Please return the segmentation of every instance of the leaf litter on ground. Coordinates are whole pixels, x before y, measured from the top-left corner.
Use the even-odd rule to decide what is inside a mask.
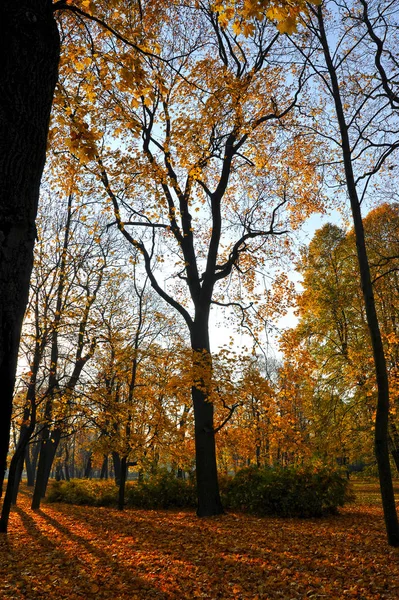
[[[243,514],[231,514],[199,520],[192,511],[151,511],[130,509],[122,512],[115,509],[54,504],[44,504],[41,510],[31,512],[29,496],[25,487],[10,518],[9,535],[0,537],[0,600],[151,600],[206,599],[269,600],[324,599],[395,600],[399,599],[399,550],[387,546],[382,511],[376,493],[377,487],[374,483],[359,489],[361,493],[357,502],[340,510],[340,515],[314,519],[259,518]]]

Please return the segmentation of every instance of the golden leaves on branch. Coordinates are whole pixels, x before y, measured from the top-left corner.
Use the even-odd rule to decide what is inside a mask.
[[[255,28],[252,20],[257,20],[261,21],[266,17],[271,20],[276,22],[277,29],[281,33],[292,34],[296,32],[301,15],[308,12],[307,4],[305,0],[282,0],[278,1],[262,0],[216,0],[213,4],[214,9],[218,14],[218,19],[221,26],[226,27],[231,24],[233,31],[236,35],[242,34],[246,36],[252,35]],[[311,0],[311,4],[317,5],[321,4],[321,0]]]
[[[70,136],[65,142],[67,146],[74,155],[78,157],[81,163],[84,164],[94,159],[98,154],[96,142],[103,136],[100,132],[96,132],[84,121],[75,119],[71,122],[70,131],[71,131]]]

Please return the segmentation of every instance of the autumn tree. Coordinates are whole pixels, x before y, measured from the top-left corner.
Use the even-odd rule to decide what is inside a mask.
[[[96,49],[94,57],[90,46],[75,68],[70,62],[61,71],[61,93],[57,101],[57,121],[53,135],[56,140],[69,135],[69,151],[84,162],[101,184],[114,212],[115,223],[124,237],[141,253],[150,283],[161,297],[180,314],[188,328],[194,362],[200,375],[192,390],[195,421],[197,479],[200,515],[216,514],[222,510],[217,483],[213,406],[209,401],[212,364],[209,333],[209,318],[212,305],[245,300],[244,286],[256,297],[255,265],[266,265],[278,237],[299,224],[319,204],[311,138],[298,137],[293,112],[302,83],[302,73],[293,70],[291,83],[284,83],[284,68],[280,63],[279,35],[268,22],[253,23],[249,29],[250,37],[244,39],[238,26],[229,27],[207,5],[193,9],[180,6],[165,9],[163,28],[154,27],[154,14],[149,7],[139,15],[134,15],[112,49],[96,27],[89,33]],[[142,28],[153,31],[147,45],[148,55],[139,54],[128,41]],[[87,35],[74,21],[65,19],[64,30],[73,44],[73,35]],[[85,119],[89,95],[94,97],[90,122]],[[109,146],[107,140],[112,134],[119,139],[117,150]],[[166,285],[162,285],[162,265],[171,272]],[[83,86],[87,88],[78,105],[73,101]]]
[[[285,466],[301,463],[308,457],[309,453],[306,442],[307,432],[307,420],[302,407],[303,397],[298,388],[296,379],[288,371],[287,367],[269,358],[266,364],[263,356],[258,355],[241,356],[229,380],[234,383],[231,393],[237,406],[234,413],[219,434],[218,446],[225,470],[236,470],[241,467],[252,464],[258,467]],[[234,405],[231,399],[229,404]]]
[[[85,211],[74,194],[69,195],[65,220],[59,233],[54,254],[55,269],[51,277],[54,284],[51,310],[51,323],[47,351],[45,357],[45,368],[47,372],[47,386],[44,391],[44,423],[41,435],[41,446],[32,507],[37,508],[45,492],[52,464],[63,434],[65,430],[64,419],[68,419],[74,403],[75,391],[86,365],[95,352],[98,333],[93,318],[93,312],[105,276],[109,277],[109,266],[110,241],[105,234],[99,218],[95,216],[86,216]]]
[[[311,356],[315,385],[311,395],[313,407],[310,412],[315,441],[323,439],[325,443],[324,451],[333,451],[335,458],[345,453],[353,459],[366,455],[370,444],[369,433],[374,413],[375,395],[375,382],[364,305],[357,277],[356,249],[353,231],[347,231],[335,225],[327,224],[315,234],[308,248],[304,249],[297,267],[303,278],[303,291],[298,298],[298,315],[300,320],[295,330],[286,335],[294,344],[287,349],[287,357],[295,354],[295,343]],[[383,204],[369,213],[364,220],[376,304],[386,356],[392,404],[389,419],[389,440],[391,451],[396,457],[396,434],[395,414],[397,403],[397,258],[398,209],[396,205]]]
[[[115,480],[121,491],[119,505],[123,509],[123,488],[129,466],[135,466],[139,473],[156,473],[159,465],[170,465],[176,472],[190,464],[192,458],[187,454],[186,441],[192,437],[189,430],[191,424],[189,394],[189,374],[178,372],[182,364],[189,362],[188,349],[168,348],[171,342],[164,338],[161,344],[143,338],[139,347],[134,349],[134,338],[125,337],[118,342],[114,335],[108,348],[104,347],[93,383],[87,390],[87,412],[96,432],[96,441],[90,446],[104,457],[112,454],[114,466]],[[133,369],[135,378],[133,396],[131,390]]]
[[[358,283],[355,246],[348,243],[345,231],[336,225],[327,224],[317,231],[308,247],[302,249],[298,270],[302,277],[303,290],[297,298],[299,323],[294,330],[285,332],[282,340],[286,358],[285,363],[290,365],[292,375],[297,371],[307,373],[311,383],[306,390],[302,390],[308,419],[308,430],[312,440],[312,451],[325,462],[334,462],[344,456],[354,459],[365,456],[370,445],[368,441],[374,410],[366,393],[366,375],[370,378],[369,345],[367,339],[367,327],[360,287]]]
[[[158,320],[153,318],[153,312],[150,308],[151,303],[146,288],[147,281],[145,277],[140,285],[135,262],[133,260],[132,273],[133,310],[129,326],[124,328],[122,336],[116,332],[113,322],[120,312],[115,315],[111,311],[108,315],[105,354],[106,359],[96,377],[96,386],[101,388],[94,391],[96,395],[102,394],[102,405],[107,410],[102,410],[103,425],[101,435],[108,451],[112,448],[113,452],[115,472],[119,489],[118,507],[122,510],[124,505],[125,484],[128,472],[128,467],[132,460],[137,464],[139,457],[148,450],[153,437],[160,425],[158,421],[159,413],[155,406],[150,418],[146,418],[147,404],[151,402],[151,396],[148,391],[145,371],[142,367],[146,352],[143,347],[150,346],[152,341],[158,337],[162,328]],[[126,320],[126,313],[121,317]]]
[[[388,440],[389,389],[386,362],[370,272],[370,267],[362,217],[362,204],[369,196],[376,175],[382,176],[390,164],[391,157],[398,146],[396,115],[387,96],[380,93],[381,81],[375,77],[375,60],[379,52],[370,54],[370,45],[367,29],[357,18],[358,6],[354,3],[337,7],[335,3],[325,3],[317,7],[310,7],[310,17],[304,20],[303,37],[292,38],[292,42],[316,78],[324,101],[332,112],[332,118],[326,118],[329,112],[318,113],[313,111],[314,121],[311,131],[317,131],[322,138],[330,140],[337,158],[328,165],[334,173],[331,185],[344,192],[349,200],[354,228],[361,283],[372,348],[378,392],[375,426],[375,447],[389,544],[399,546],[399,526],[396,512],[389,459]],[[333,40],[329,34],[331,29],[336,33]],[[394,22],[390,35],[394,35]]]
[[[22,6],[17,6],[10,0],[6,0],[1,7],[1,54],[3,66],[1,84],[5,101],[1,110],[1,138],[3,142],[0,158],[0,165],[3,181],[1,203],[3,210],[1,217],[2,244],[4,249],[1,264],[1,323],[0,362],[3,385],[2,422],[0,456],[1,484],[5,473],[8,446],[13,393],[19,340],[23,316],[28,298],[29,277],[32,266],[36,215],[40,181],[43,169],[50,111],[57,74],[60,46],[59,36],[53,14],[58,11],[72,10],[91,19],[92,3],[85,0],[73,6],[70,1],[29,0]],[[304,2],[296,4],[280,2],[276,5],[283,8],[283,21],[287,16],[296,20],[300,9],[304,9]],[[256,7],[251,2],[243,4],[244,18],[250,16]],[[118,33],[102,21],[103,27],[118,37]]]
[[[101,239],[101,224],[97,218],[88,217],[75,194],[71,192],[66,203],[65,211],[60,210],[60,204],[55,208],[53,200],[54,196],[51,191],[48,198],[43,194],[38,230],[38,241],[36,249],[29,307],[24,324],[21,352],[30,369],[23,371],[21,385],[27,389],[21,422],[20,439],[11,463],[6,495],[3,506],[2,529],[6,530],[10,496],[14,500],[29,439],[36,427],[42,441],[39,462],[39,475],[36,479],[34,501],[44,491],[54,457],[66,428],[65,421],[70,420],[73,409],[75,389],[88,361],[93,355],[96,341],[95,326],[91,318],[91,313],[106,270],[109,239]],[[48,441],[47,452],[42,451]]]

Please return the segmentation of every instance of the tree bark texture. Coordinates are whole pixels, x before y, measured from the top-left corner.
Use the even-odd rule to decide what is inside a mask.
[[[125,502],[125,490],[127,474],[127,456],[122,456],[120,462],[120,478],[119,482],[118,501],[118,510],[124,510]]]
[[[119,455],[116,451],[112,451],[112,457],[114,469],[114,475],[115,483],[118,487],[120,483],[121,473],[121,459]]]
[[[108,455],[104,454],[103,459],[103,461],[101,469],[100,478],[101,480],[105,479],[108,480],[109,473],[108,462]]]
[[[207,388],[208,384],[206,379],[211,377],[212,366],[209,340],[208,309],[203,316],[199,312],[191,330],[191,343],[194,354],[194,376],[196,367],[205,373],[204,381],[202,376],[198,377],[200,383],[192,385],[192,398],[194,410],[197,493],[198,500],[197,515],[201,517],[218,515],[224,512],[220,497],[217,469],[214,423],[214,406],[208,399]],[[199,358],[199,364],[196,365],[196,353]]]
[[[0,238],[0,379],[1,383],[0,404],[0,483],[2,488],[6,466],[13,394],[21,328],[28,297],[29,283],[33,260],[33,248],[36,235],[35,225],[41,176],[44,167],[49,120],[54,90],[57,79],[59,55],[59,37],[50,0],[2,0],[0,7]]]
[[[395,463],[396,468],[399,474],[399,434],[396,427],[395,423],[390,419],[389,426],[389,432],[388,439],[390,451],[393,459]]]
[[[27,482],[27,487],[34,487],[35,480],[35,476],[37,465],[40,448],[39,442],[35,442],[30,446],[28,446],[26,456],[26,460]]]

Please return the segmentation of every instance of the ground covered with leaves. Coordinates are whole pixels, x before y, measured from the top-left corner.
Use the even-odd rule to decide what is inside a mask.
[[[212,599],[319,599],[335,600],[349,598],[371,600],[399,598],[399,550],[387,547],[382,513],[376,483],[356,484],[357,502],[340,510],[340,515],[314,519],[259,518],[240,514],[229,514],[221,517],[199,520],[193,512],[129,510],[122,513],[115,509],[54,504],[44,504],[41,510],[34,512],[29,508],[29,497],[24,489],[11,516],[9,535],[0,537],[0,600],[66,599],[71,600],[101,599],[128,600],[205,598]]]

